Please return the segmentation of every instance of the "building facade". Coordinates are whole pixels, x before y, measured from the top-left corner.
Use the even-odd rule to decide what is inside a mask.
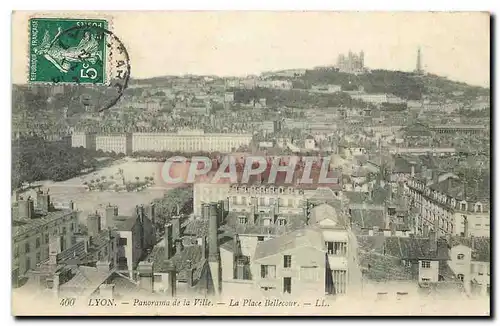
[[[255,275],[256,285],[261,291],[271,296],[289,295],[295,297],[303,296],[304,297],[321,297],[325,295],[325,279],[326,275],[325,256],[325,245],[320,232],[316,230],[306,229],[302,229],[276,238],[261,242],[257,246],[254,259],[252,266],[252,274]]]
[[[232,185],[228,192],[230,212],[248,212],[253,208],[257,212],[269,212],[273,209],[277,208],[279,212],[289,214],[303,214],[305,198],[306,199],[304,190],[291,187],[260,185],[262,186],[254,185],[250,186],[242,185]]]
[[[103,133],[101,134],[96,134],[95,141],[95,150],[101,150],[104,152],[109,152],[122,153],[129,156],[132,152],[132,133]]]
[[[95,149],[95,143],[96,137],[95,133],[88,132],[84,132],[74,131],[71,137],[71,146],[74,147],[82,147],[88,149]]]
[[[38,264],[49,258],[49,246],[51,237],[56,237],[59,249],[64,250],[72,246],[75,241],[73,234],[77,228],[77,211],[71,209],[55,210],[51,204],[49,194],[41,192],[37,194],[37,206],[35,210],[34,201],[30,198],[26,199],[22,198],[16,203],[18,207],[14,207],[13,226],[13,241],[12,245],[13,255],[13,260],[12,271],[14,280],[23,277]]]
[[[454,176],[448,176],[448,178],[440,180],[439,178],[432,185],[426,185],[425,181],[414,178],[410,178],[405,185],[405,191],[410,200],[417,209],[419,213],[415,222],[417,234],[427,234],[432,229],[438,232],[438,235],[460,235],[489,236],[490,232],[490,223],[489,202],[479,201],[472,201],[462,195],[455,196],[446,192],[440,191],[439,184],[444,183],[452,183],[456,182]]]
[[[490,247],[489,238],[467,237],[458,236],[451,239],[450,247],[450,258],[448,264],[455,274],[458,280],[462,281],[465,289],[468,294],[490,295]]]
[[[225,153],[233,151],[244,145],[249,145],[252,139],[252,134],[233,134],[229,133],[213,134],[206,134],[202,131],[180,131],[177,133],[133,133],[132,138],[132,147],[134,152],[143,151],[165,151],[194,152],[221,152]]]
[[[196,130],[190,131],[180,131],[176,133],[147,133],[143,132],[131,133],[102,133],[74,132],[72,136],[72,147],[83,147],[88,149],[101,150],[105,152],[110,152],[123,153],[129,156],[132,152],[149,151],[196,152],[220,152],[225,153],[233,151],[244,145],[249,145],[252,139],[252,134],[219,133],[206,134],[202,131]]]

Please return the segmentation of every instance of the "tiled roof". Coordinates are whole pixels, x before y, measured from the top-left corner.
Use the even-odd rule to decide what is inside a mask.
[[[196,236],[200,237],[209,235],[208,234],[208,229],[209,221],[206,219],[193,219],[195,220],[190,220],[185,224],[185,228],[182,234]]]
[[[460,200],[464,199],[469,201],[478,201],[488,199],[490,198],[490,174],[484,173],[481,178],[472,180],[466,180],[455,178],[449,178],[438,183],[433,184],[429,185],[430,189],[438,191],[449,195],[455,198]]]
[[[40,215],[40,213],[37,214],[38,217],[33,219],[19,218],[14,217],[12,225],[13,225],[12,232],[12,236],[15,237],[30,231],[31,230],[36,229],[46,224],[55,220],[63,218],[75,212],[68,209],[63,210],[58,210],[49,212],[45,215]]]
[[[98,258],[93,259],[94,254],[100,250],[104,246],[114,239],[115,235],[111,233],[107,230],[103,230],[95,237],[91,237],[90,243],[88,247],[88,251],[85,250],[85,240],[77,242],[76,244],[58,254],[57,257],[58,262],[75,264],[82,263],[87,263]]]
[[[335,201],[337,200],[335,195],[334,190],[328,187],[318,187],[308,198],[309,201],[322,201],[326,202]]]
[[[403,260],[448,260],[449,258],[447,241],[443,239],[438,239],[437,247],[437,251],[431,251],[431,242],[429,238],[403,237],[385,237],[382,235],[366,236],[368,235],[358,235],[357,238],[360,250],[374,252],[389,256],[396,257]]]
[[[223,248],[228,251],[233,252],[234,252],[235,248],[234,243],[234,236],[230,236],[226,234],[219,238],[219,242],[220,248]]]
[[[114,220],[116,228],[121,231],[129,231],[133,228],[137,221],[137,217],[119,216],[114,219]]]
[[[229,212],[227,219],[227,224],[223,227],[228,231],[232,231],[232,233],[241,234],[261,234],[263,235],[268,234],[279,235],[299,229],[306,225],[305,217],[301,214],[278,214],[278,217],[284,218],[287,222],[286,225],[271,224],[269,225],[263,225],[263,218],[270,215],[262,212],[254,215],[254,223],[250,223],[252,216],[252,212]],[[239,224],[239,216],[246,216],[248,223],[244,224]]]
[[[422,238],[410,237],[406,238],[400,237],[387,237],[385,242],[386,254],[398,256],[402,259],[413,259],[444,260],[448,260],[449,258],[446,240],[442,239],[438,239],[437,247],[437,251],[431,251],[431,240],[428,238]]]
[[[454,274],[446,262],[448,255],[448,250],[446,242],[440,241],[438,244],[438,251],[434,252],[430,251],[429,246],[430,244],[429,239],[419,238],[385,237],[381,235],[377,236],[357,236],[359,248],[358,255],[360,263],[364,276],[370,279],[379,281],[398,280],[410,280],[414,278],[412,268],[403,265],[403,261],[428,260],[440,260],[439,267],[439,271],[440,281],[451,281],[455,280]]]
[[[450,248],[459,245],[463,245],[474,249],[472,252],[472,260],[475,261],[486,262],[490,262],[491,258],[490,248],[491,246],[491,241],[489,237],[470,237],[468,238],[456,236],[450,239],[449,242]]]
[[[342,193],[348,198],[348,199],[350,203],[357,204],[361,204],[365,202],[369,202],[370,201],[369,196],[368,194],[362,192],[358,192],[346,191]]]
[[[362,204],[364,203],[369,204],[382,205],[385,201],[389,199],[390,195],[390,191],[388,187],[383,187],[376,185],[372,191],[370,197],[370,194],[362,192],[357,192],[347,191],[343,193],[348,199],[350,204]]]
[[[372,197],[371,202],[375,204],[382,204],[387,200],[390,198],[391,191],[389,187],[390,187],[389,184],[384,185],[386,186],[384,186],[376,185],[372,191]]]
[[[410,174],[411,172],[411,166],[410,161],[408,158],[397,156],[394,160],[394,166],[393,173],[401,173]],[[414,164],[415,173],[419,173],[421,170],[421,166],[418,164]]]
[[[255,175],[251,175],[245,185],[256,185],[263,184],[261,185],[287,186],[291,186],[297,189],[310,190],[318,189],[319,185],[318,181],[321,171],[321,165],[313,165],[309,173],[309,178],[316,182],[308,183],[301,183],[303,172],[304,174],[304,166],[299,163],[296,166],[295,172],[293,174],[292,182],[288,183],[286,179],[287,175],[286,171],[278,171],[274,180],[274,182],[270,183],[269,180],[272,164],[269,162],[266,169],[261,174]],[[238,183],[241,183],[243,172],[243,165],[236,165],[236,170]],[[341,177],[340,172],[331,170],[327,172],[326,177],[330,178]],[[328,187],[334,190],[342,190],[341,182],[333,184],[327,184]],[[218,166],[216,165],[211,167],[214,168]]]
[[[306,228],[304,229],[298,230],[269,240],[258,243],[255,252],[254,259],[256,260],[298,247],[312,247],[318,250],[324,250],[324,243],[321,232],[316,229]]]
[[[174,256],[168,261],[164,260],[164,253],[165,247],[156,245],[153,249],[152,253],[145,260],[153,262],[153,266],[154,272],[163,273],[168,272],[170,267],[174,265],[177,275],[177,280],[182,281],[187,281],[190,266],[195,269],[194,276],[195,281],[200,279],[203,268],[206,262],[202,254],[202,246],[196,245],[187,246],[180,252],[176,252]]]
[[[432,134],[428,126],[425,125],[420,123],[415,123],[406,127],[402,130],[405,134],[405,136],[423,136],[430,137]]]
[[[349,224],[348,216],[349,215],[345,214],[340,201],[329,201],[333,204],[327,203],[323,203],[315,205],[313,207],[310,211],[308,225],[316,225],[324,220],[329,220],[335,224],[329,224],[333,227],[334,226],[344,228]]]
[[[386,229],[386,224],[385,211],[380,209],[351,209],[351,221],[357,224],[363,228],[367,228],[372,229],[375,225],[381,229]]]
[[[137,295],[140,294],[151,296],[153,293],[141,287],[133,280],[129,278],[116,273],[111,276],[110,283],[114,284],[114,291],[117,296]]]
[[[100,271],[94,267],[84,266],[80,266],[75,268],[71,271],[75,274],[69,281],[65,283],[60,286],[61,290],[66,294],[70,293],[84,297],[86,297],[94,292],[113,272],[106,272]]]
[[[382,281],[407,280],[411,280],[412,276],[411,271],[407,268],[403,266],[401,260],[395,257],[388,256],[375,252],[367,251],[358,253],[359,263],[363,272],[363,276],[371,280]]]

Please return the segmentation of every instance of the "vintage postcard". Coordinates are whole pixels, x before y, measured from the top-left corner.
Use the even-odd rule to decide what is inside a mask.
[[[12,14],[12,159],[11,248],[12,314],[16,316],[163,316],[218,315],[281,316],[306,315],[341,316],[490,316],[491,207],[490,132],[490,14],[485,12],[138,12],[33,12],[17,11]]]

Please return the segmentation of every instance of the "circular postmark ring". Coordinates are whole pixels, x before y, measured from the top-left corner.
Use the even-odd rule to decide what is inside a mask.
[[[77,75],[73,76],[71,80],[73,84],[81,85],[100,88],[103,93],[94,103],[94,110],[98,112],[102,112],[114,106],[119,101],[128,85],[131,69],[129,55],[123,43],[115,34],[108,30],[99,26],[85,25],[71,27],[62,31],[56,39],[64,49],[69,49],[67,57],[62,58],[69,70],[76,71]],[[62,81],[55,78],[51,81],[56,84]],[[64,43],[72,43],[79,43],[72,47]],[[101,74],[100,78],[97,77]]]

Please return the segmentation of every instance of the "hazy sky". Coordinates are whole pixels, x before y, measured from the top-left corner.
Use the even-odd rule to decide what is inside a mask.
[[[130,55],[133,78],[140,78],[172,74],[242,75],[287,68],[309,68],[320,65],[333,65],[339,53],[365,51],[365,65],[374,68],[409,71],[415,69],[417,48],[421,46],[424,69],[435,74],[481,86],[489,86],[490,54],[489,15],[485,13],[367,13],[297,12],[105,12],[104,14],[112,19],[112,31],[122,40]],[[13,15],[13,83],[27,82],[28,19],[32,12],[18,12]]]

